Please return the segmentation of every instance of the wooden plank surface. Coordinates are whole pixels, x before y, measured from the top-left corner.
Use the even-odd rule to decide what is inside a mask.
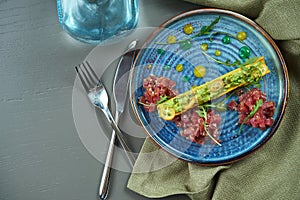
[[[82,61],[95,46],[78,42],[68,36],[61,28],[57,19],[56,2],[52,0],[0,0],[0,113],[0,200],[12,200],[24,199],[28,200],[77,199],[96,200],[100,176],[102,169],[102,164],[89,154],[81,143],[76,131],[72,115],[72,90],[75,77],[74,66]],[[140,0],[140,18],[139,27],[156,26],[172,16],[181,12],[195,8],[196,6],[177,0]],[[110,191],[110,199],[146,199],[125,188],[129,174],[113,170],[112,185]],[[166,198],[167,199],[188,199],[181,196]]]

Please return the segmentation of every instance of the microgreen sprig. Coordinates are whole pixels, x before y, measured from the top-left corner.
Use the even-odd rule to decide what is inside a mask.
[[[258,99],[260,100],[256,101],[256,103],[253,109],[243,121],[239,129],[238,133],[239,135],[241,131],[243,126],[249,119],[255,115],[255,114],[259,109],[262,105],[263,104],[263,100],[262,99]]]
[[[210,34],[214,27],[219,21],[221,18],[219,15],[215,20],[211,22],[211,24],[207,26],[203,26],[201,30],[195,35],[194,35],[189,38],[181,40],[179,40],[173,43],[159,42],[155,42],[155,44],[162,45],[168,45],[182,43],[190,41],[195,38],[203,35],[207,35]]]
[[[207,114],[208,110],[207,108],[212,105],[204,104],[206,105],[201,105],[199,106],[199,110],[196,111],[200,117],[204,118],[203,126],[206,133],[214,142],[220,146],[222,146],[209,132],[207,129]]]
[[[165,95],[159,97],[161,98],[157,101],[156,101],[155,105],[154,103],[146,104],[142,102],[139,101],[138,103],[144,106],[155,106],[161,103],[162,103],[170,98],[169,96]]]
[[[221,18],[219,15],[214,21],[213,20],[209,26],[205,26],[201,29],[199,33],[191,37],[191,38],[195,38],[200,36],[202,35],[206,35],[210,34],[214,27],[219,21]]]
[[[224,62],[214,58],[204,51],[201,52],[210,59],[214,61],[219,64],[225,65],[226,66],[230,66],[232,67],[241,65],[241,61],[237,60],[233,62],[230,62],[230,60],[228,60]]]

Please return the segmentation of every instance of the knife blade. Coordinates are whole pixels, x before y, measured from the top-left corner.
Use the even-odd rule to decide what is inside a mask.
[[[137,41],[132,41],[129,45],[127,50],[124,55],[120,58],[116,71],[113,84],[113,93],[116,104],[116,107],[117,111],[122,112],[124,111],[124,107],[126,100],[128,90],[129,80],[129,72],[133,64],[134,59],[136,51],[135,50],[136,44],[137,46]]]
[[[117,66],[114,78],[113,85],[113,95],[116,105],[115,120],[118,125],[121,116],[124,110],[125,105],[127,97],[129,81],[129,75],[130,70],[133,65],[134,57],[135,59],[137,41],[132,41],[128,46],[122,57],[120,59]],[[115,141],[116,139],[116,134],[114,130],[112,133],[110,142],[105,163],[99,188],[99,196],[101,200],[106,199],[108,192],[110,180],[111,165],[113,157]],[[133,166],[135,161],[135,157],[129,160],[129,161],[133,168]]]

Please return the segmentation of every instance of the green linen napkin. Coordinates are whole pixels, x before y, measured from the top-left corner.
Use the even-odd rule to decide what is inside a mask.
[[[176,159],[159,148],[148,139],[146,139],[131,176],[128,182],[128,188],[138,193],[147,197],[156,198],[177,194],[186,194],[192,199],[198,200],[213,199],[249,199],[253,200],[272,199],[300,199],[300,117],[299,113],[300,107],[300,0],[186,0],[188,1],[206,6],[227,9],[238,12],[253,19],[265,29],[276,41],[284,56],[288,69],[290,81],[290,93],[288,105],[285,116],[278,130],[272,138],[261,148],[246,158],[238,162],[228,165],[213,167],[207,167],[189,163]]]

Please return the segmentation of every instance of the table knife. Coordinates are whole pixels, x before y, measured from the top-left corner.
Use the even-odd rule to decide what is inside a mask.
[[[125,51],[123,55],[120,59],[118,63],[114,78],[113,85],[113,97],[115,101],[116,105],[115,121],[118,123],[122,114],[123,113],[127,97],[129,81],[129,72],[132,66],[135,57],[137,41],[132,41],[128,46],[127,50]],[[100,199],[106,199],[107,197],[110,179],[111,165],[112,162],[116,137],[115,131],[113,131],[111,137],[105,164],[103,171],[99,189],[99,195]],[[132,168],[135,161],[135,157],[129,160]]]

